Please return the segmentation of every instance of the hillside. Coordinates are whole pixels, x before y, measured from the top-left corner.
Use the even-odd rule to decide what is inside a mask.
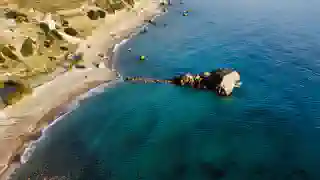
[[[8,79],[7,76],[14,76],[14,79],[18,79],[31,87],[36,87],[52,79],[57,75],[76,67],[84,67],[81,57],[75,61],[71,58],[81,41],[91,35],[92,31],[105,21],[106,16],[124,8],[131,9],[134,4],[134,0],[98,0],[89,2],[81,0],[56,0],[52,1],[42,0],[7,0],[9,1],[0,0],[0,31],[3,32],[0,36],[0,79]],[[23,97],[24,92],[20,92],[19,97]],[[1,80],[0,84],[8,84]],[[0,96],[5,96],[3,95],[0,90]],[[7,96],[0,99],[7,99]],[[16,101],[6,101],[8,102],[17,102]]]

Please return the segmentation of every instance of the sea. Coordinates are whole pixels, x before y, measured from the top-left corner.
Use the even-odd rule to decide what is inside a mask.
[[[234,68],[241,73],[242,86],[234,91],[231,97],[218,97],[213,93],[165,84],[136,84],[120,81],[81,102],[79,106],[48,129],[28,159],[11,177],[15,180],[43,180],[47,178],[78,180],[320,180],[320,174],[320,1],[316,0],[200,0],[173,1],[168,13],[155,19],[156,25],[149,25],[147,33],[137,35],[120,47],[118,51],[115,66],[122,76],[140,76],[161,79],[188,72],[196,73],[213,70],[217,68]],[[139,55],[146,56],[146,61],[139,61]],[[182,15],[184,10],[188,11],[187,16]]]

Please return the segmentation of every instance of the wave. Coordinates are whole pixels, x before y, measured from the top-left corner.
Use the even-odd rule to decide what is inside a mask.
[[[48,126],[41,130],[41,135],[38,140],[32,141],[30,142],[27,148],[26,148],[21,156],[20,161],[21,164],[25,164],[30,158],[33,154],[38,144],[39,143],[47,137],[48,130],[50,130],[55,124],[61,120],[70,113],[75,110],[80,106],[81,102],[82,101],[88,98],[102,93],[106,91],[107,87],[110,88],[110,87],[115,85],[120,82],[124,82],[122,77],[118,72],[118,76],[117,79],[106,83],[104,83],[76,97],[76,99],[65,105],[60,109],[62,109],[56,116],[52,122]],[[129,41],[131,37],[130,38],[124,39],[120,42],[114,45],[114,47],[112,51],[112,61],[118,51],[120,47]],[[113,66],[112,69],[114,69]]]
[[[116,80],[105,83],[100,85],[95,88],[91,89],[85,93],[81,94],[82,95],[77,96],[77,98],[70,103],[63,105],[62,110],[57,115],[52,122],[48,126],[41,130],[41,135],[38,140],[32,141],[30,142],[27,148],[26,148],[21,156],[20,160],[21,164],[25,164],[30,159],[34,152],[38,144],[48,136],[48,132],[55,124],[61,120],[70,113],[75,110],[81,105],[81,101],[82,101],[88,98],[102,93],[112,86],[114,86],[118,83],[124,81],[122,76],[119,73],[118,76]],[[111,54],[112,70],[114,69],[115,60],[117,59],[117,53],[119,52],[119,48],[128,42],[128,41],[141,32],[141,28],[147,27],[149,25],[147,24],[143,24],[137,28],[137,30],[130,33],[128,37],[115,44],[112,50]],[[165,13],[160,13],[155,15],[152,19],[152,21],[156,19],[156,18]]]
[[[56,116],[52,122],[46,127],[41,130],[41,135],[37,140],[33,141],[30,142],[27,148],[26,148],[21,156],[20,161],[21,164],[25,164],[31,157],[33,155],[36,148],[38,144],[39,143],[47,137],[48,137],[48,133],[52,127],[70,113],[80,107],[82,101],[90,97],[95,96],[104,92],[109,88],[113,87],[118,83],[123,81],[120,75],[119,75],[117,79],[100,85],[94,88],[93,88],[86,92],[80,95],[74,100],[67,104],[63,105],[62,106],[61,110]]]

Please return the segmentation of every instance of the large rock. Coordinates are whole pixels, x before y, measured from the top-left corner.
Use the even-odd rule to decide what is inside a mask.
[[[23,56],[25,57],[33,55],[34,51],[34,43],[33,45],[34,41],[29,37],[26,39],[25,39],[23,43],[20,51]]]
[[[60,50],[64,51],[68,51],[69,50],[68,45],[69,44],[64,44],[60,46]]]
[[[18,20],[22,22],[28,22],[28,19],[26,14],[16,11],[12,10],[7,10],[9,11],[5,12],[5,17],[8,19],[13,19]]]
[[[98,13],[100,18],[105,18],[106,14],[106,12],[101,10],[97,10]]]
[[[74,28],[68,27],[64,29],[64,32],[69,35],[72,36],[77,36],[78,34],[78,33]]]
[[[42,21],[39,25],[42,31],[47,35],[50,31],[49,25],[43,22]]]
[[[240,73],[232,69],[226,68],[221,68],[211,72],[211,74],[208,78],[208,89],[215,89],[218,95],[225,96],[230,96],[232,93],[234,88],[236,88],[240,87],[241,84],[240,79]]]
[[[111,7],[107,7],[105,10],[110,14],[115,14],[115,10],[110,6]]]
[[[97,20],[100,16],[99,12],[97,11],[91,10],[87,12],[87,15],[89,19],[93,20]]]
[[[65,27],[69,26],[69,22],[66,20],[62,19],[61,21],[61,25],[64,27]]]
[[[45,40],[43,45],[45,46],[43,47],[49,48],[53,45],[53,41],[51,40]]]
[[[101,8],[106,9],[110,7],[110,1],[106,0],[95,0],[96,7],[97,6]]]
[[[121,2],[117,2],[119,3],[115,3],[111,4],[111,8],[115,10],[120,10],[124,8],[125,8],[125,4]]]
[[[135,1],[133,0],[123,0],[133,7],[135,3]]]
[[[1,51],[3,55],[13,60],[19,60],[18,56],[7,46],[3,46],[2,49],[0,45],[0,47]]]
[[[114,10],[120,10],[124,8],[125,8],[125,4],[121,1],[114,1],[112,2],[108,0],[95,0],[95,4],[99,7],[104,9],[108,11],[106,12],[113,13],[116,11]]]
[[[17,102],[25,95],[32,93],[32,88],[24,81],[17,77],[13,76],[4,76],[0,77],[0,106],[2,106],[11,105]]]

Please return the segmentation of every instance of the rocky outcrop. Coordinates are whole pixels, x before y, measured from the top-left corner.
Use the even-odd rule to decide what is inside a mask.
[[[106,12],[102,10],[98,9],[99,10],[89,10],[87,13],[87,17],[92,20],[98,20],[100,18],[105,18],[106,14]]]
[[[0,104],[0,106],[4,107],[8,105],[11,105],[20,100],[23,96],[31,93],[32,91],[31,87],[29,86],[27,82],[17,77],[13,76],[3,76],[1,77],[0,78],[0,102],[2,102],[2,104]]]
[[[25,39],[23,43],[21,48],[20,53],[25,57],[33,55],[34,51],[35,51],[35,47],[34,43],[36,43],[29,37],[26,39]]]
[[[99,17],[101,18],[105,18],[106,14],[106,12],[101,10],[97,10],[98,14],[99,12]]]
[[[1,45],[0,43],[0,51],[3,55],[4,56],[5,56],[13,60],[14,60],[18,61],[19,59],[15,52],[7,45]]]
[[[241,85],[240,78],[240,73],[232,69],[226,68],[221,68],[211,72],[211,74],[208,79],[209,85],[213,87],[210,89],[215,89],[218,95],[223,96],[230,96],[235,88],[241,87],[239,86]]]
[[[104,0],[96,0],[95,2],[97,6],[102,8],[106,10],[107,12],[111,12],[112,13],[118,10],[120,10],[124,8],[128,5],[133,6],[134,4],[134,0],[122,0],[118,1]]]
[[[221,68],[210,72],[205,72],[198,74],[193,75],[189,73],[178,76],[176,76],[171,79],[164,80],[148,78],[136,77],[127,77],[123,80],[133,82],[156,83],[173,84],[179,86],[190,87],[195,89],[199,89],[211,91],[216,92],[220,96],[230,96],[232,93],[234,88],[239,88],[241,84],[240,79],[240,74],[236,71],[232,69],[225,68]]]
[[[47,35],[50,31],[49,25],[48,24],[44,22],[40,22],[39,25],[42,31]]]
[[[99,13],[97,11],[91,10],[87,12],[87,15],[89,19],[94,20],[98,20],[99,18]]]
[[[7,12],[5,12],[5,17],[8,19],[13,19],[17,22],[29,22],[27,15],[23,13],[13,10],[7,10]]]
[[[77,36],[78,34],[77,30],[73,28],[69,27],[68,27],[64,29],[64,32],[69,35],[72,36]]]

